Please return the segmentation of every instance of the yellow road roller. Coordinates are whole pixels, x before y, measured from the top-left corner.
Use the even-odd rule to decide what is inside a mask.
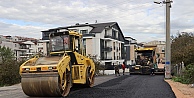
[[[70,91],[70,89],[73,85],[74,84],[78,84],[83,85],[87,87],[92,87],[94,83],[95,69],[95,65],[92,59],[88,58],[85,54],[82,42],[83,44],[82,34],[79,33],[74,31],[68,31],[67,29],[67,31],[52,33],[49,36],[50,41],[49,44],[49,55],[44,57],[38,55],[33,58],[30,59],[25,62],[20,66],[21,84],[24,93],[29,96],[42,96],[46,97],[55,96],[63,96],[61,97],[67,96]]]

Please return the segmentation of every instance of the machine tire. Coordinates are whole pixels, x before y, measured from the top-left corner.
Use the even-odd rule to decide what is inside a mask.
[[[59,81],[61,94],[63,96],[67,96],[69,94],[71,86],[73,85],[71,85],[72,81],[71,76],[71,72],[66,69],[66,70],[63,75],[63,79],[61,83],[61,80]]]
[[[94,85],[94,75],[91,74],[94,72],[90,72],[90,69],[92,68],[88,67],[87,66],[86,73],[86,87],[93,87]]]

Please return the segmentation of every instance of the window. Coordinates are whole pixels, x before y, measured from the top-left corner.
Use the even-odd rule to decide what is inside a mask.
[[[83,45],[86,52],[86,39],[83,39]]]
[[[115,55],[115,51],[114,54],[114,61],[116,59]]]
[[[119,42],[119,50],[121,50],[121,47]]]
[[[115,51],[115,42],[113,42],[113,45]]]
[[[83,39],[83,44],[85,47],[86,43],[86,39]]]
[[[62,36],[64,37],[56,36],[52,37],[51,39],[52,51],[56,51],[67,50],[69,49],[69,36],[67,35]]]
[[[80,30],[80,33],[83,34],[87,34],[88,32],[88,30]]]

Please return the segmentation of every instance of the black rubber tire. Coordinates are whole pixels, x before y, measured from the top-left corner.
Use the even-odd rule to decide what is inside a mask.
[[[94,85],[94,74],[92,77],[92,74],[93,72],[90,73],[90,69],[92,68],[88,67],[86,70],[86,87],[93,87]]]
[[[68,95],[72,86],[72,77],[71,70],[70,71],[66,69],[66,70],[63,75],[63,80],[61,81],[66,81],[67,82],[65,88],[62,88],[63,84],[63,83],[60,85],[61,95],[64,97]],[[71,68],[71,64],[70,67]]]

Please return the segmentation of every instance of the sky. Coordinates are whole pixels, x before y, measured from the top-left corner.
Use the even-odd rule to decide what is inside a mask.
[[[147,42],[155,40],[165,41],[165,18],[166,18],[165,14],[165,10],[166,4],[155,4],[153,0],[0,0],[0,35],[20,36],[41,39],[42,35],[41,31],[47,30],[53,28],[65,26],[75,25],[76,23],[83,24],[88,23],[93,25],[96,21],[99,23],[113,22],[117,22],[121,29],[124,36],[131,37],[137,40],[137,42]],[[175,35],[179,32],[194,32],[194,0],[173,0],[172,6],[170,10],[171,12],[171,35]],[[160,0],[154,0],[160,2]]]

